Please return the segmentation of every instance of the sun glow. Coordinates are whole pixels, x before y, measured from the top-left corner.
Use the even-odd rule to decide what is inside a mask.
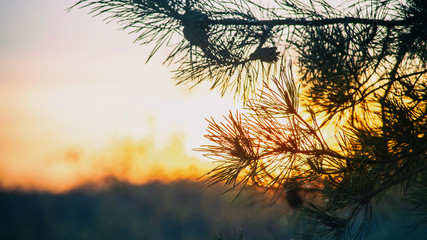
[[[88,183],[92,183],[102,187],[106,179],[113,178],[137,184],[153,181],[159,181],[168,182],[181,179],[188,179],[197,180],[212,167],[210,163],[200,161],[195,157],[191,157],[186,154],[182,145],[182,137],[174,136],[168,142],[164,148],[158,149],[154,147],[154,143],[150,137],[138,141],[130,138],[113,141],[104,148],[99,150],[91,150],[75,147],[56,151],[37,159],[33,156],[28,156],[25,162],[25,155],[21,154],[14,159],[9,157],[8,162],[3,162],[0,172],[1,178],[1,186],[6,189],[37,190],[55,192],[63,192]]]
[[[137,183],[155,180],[171,181],[182,178],[198,178],[209,169],[209,162],[203,162],[201,155],[192,151],[204,142],[203,136],[207,123],[204,118],[220,116],[236,106],[231,96],[221,97],[218,92],[209,92],[207,85],[189,91],[187,86],[176,86],[171,79],[170,68],[161,64],[162,52],[149,63],[144,65],[151,49],[131,43],[135,38],[117,30],[117,25],[105,24],[101,18],[92,19],[85,10],[65,11],[72,3],[65,1],[30,2],[28,8],[23,8],[18,1],[0,2],[0,26],[5,33],[0,41],[0,90],[2,97],[0,104],[0,186],[8,189],[43,190],[61,192],[89,182],[97,182],[109,177]]]

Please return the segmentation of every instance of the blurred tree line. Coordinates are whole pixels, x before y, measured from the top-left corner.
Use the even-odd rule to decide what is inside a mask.
[[[101,189],[88,185],[64,194],[53,194],[36,192],[0,191],[0,239],[17,240],[43,239],[48,240],[91,240],[95,239],[146,240],[193,240],[211,239],[280,240],[293,239],[297,232],[308,230],[299,225],[300,217],[282,202],[273,207],[266,207],[268,198],[253,191],[247,191],[233,203],[234,196],[229,194],[220,196],[224,189],[217,186],[200,191],[200,182],[182,181],[168,184],[157,182],[140,185],[133,185],[113,180],[108,187]],[[401,220],[409,225],[418,219],[405,217],[402,209],[396,208],[393,204],[387,206],[380,211],[384,220],[374,225],[376,230],[370,239],[421,239],[425,233],[419,230],[414,232],[401,228]]]
[[[134,185],[114,180],[110,180],[109,186],[102,190],[90,185],[62,194],[55,194],[35,192],[5,191],[0,192],[0,239],[17,240],[46,239],[64,240],[103,239],[139,240],[176,239],[189,240],[212,239],[216,236],[222,236],[228,239],[232,239],[237,231],[242,230],[245,234],[245,239],[289,239],[294,230],[288,223],[289,219],[278,213],[279,209],[264,208],[258,203],[250,201],[231,203],[233,199],[231,195],[220,196],[223,190],[218,187],[200,191],[200,182],[181,181],[168,184],[159,182],[154,182],[142,185]],[[248,193],[254,197],[256,193]]]

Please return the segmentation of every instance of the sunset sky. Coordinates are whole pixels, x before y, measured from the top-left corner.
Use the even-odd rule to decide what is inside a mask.
[[[106,24],[101,17],[90,17],[87,9],[75,9],[70,12],[65,10],[77,1],[27,0],[0,1],[0,94],[0,186],[11,188],[63,191],[83,183],[96,181],[110,175],[133,182],[143,182],[154,178],[175,177],[200,173],[199,168],[209,169],[208,161],[192,150],[202,144],[207,124],[204,118],[226,114],[229,109],[239,108],[239,103],[234,101],[231,95],[223,97],[216,91],[210,92],[208,85],[202,85],[190,91],[184,86],[175,86],[169,71],[174,68],[160,64],[170,49],[163,49],[148,64],[144,64],[152,48],[132,43],[136,36],[119,30],[119,26],[114,23]]]

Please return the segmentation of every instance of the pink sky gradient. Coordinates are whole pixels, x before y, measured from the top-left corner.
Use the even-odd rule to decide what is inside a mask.
[[[84,174],[90,174],[93,168],[94,154],[100,156],[108,152],[114,142],[130,138],[139,143],[143,140],[151,147],[153,152],[167,150],[173,136],[178,136],[182,142],[183,156],[188,156],[189,162],[194,163],[194,157],[201,157],[190,150],[203,142],[206,124],[204,118],[226,114],[230,108],[236,108],[232,95],[221,98],[218,92],[209,92],[207,84],[189,92],[185,86],[176,86],[171,79],[170,68],[160,64],[168,52],[167,48],[146,65],[145,61],[152,48],[132,43],[136,36],[118,30],[119,26],[113,23],[107,24],[99,17],[93,18],[87,14],[88,9],[75,9],[69,13],[65,10],[76,1],[27,0],[0,1],[0,27],[2,34],[0,41],[0,91],[2,98],[0,104],[0,185],[12,187],[25,185],[28,181],[37,186],[37,180],[60,184],[62,178],[75,179]],[[62,153],[66,154],[71,149],[78,149],[83,152],[90,152],[81,164],[64,163]],[[55,160],[56,153],[60,156],[57,164]],[[24,177],[31,175],[31,181]],[[104,163],[97,161],[98,166]],[[169,164],[163,160],[162,164]]]

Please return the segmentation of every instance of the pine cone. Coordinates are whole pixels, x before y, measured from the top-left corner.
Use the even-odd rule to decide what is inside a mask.
[[[279,52],[278,52],[276,47],[259,47],[250,55],[250,59],[253,60],[259,60],[265,62],[272,63],[277,61],[278,59]]]
[[[296,187],[291,189],[290,189],[286,191],[286,199],[288,203],[289,206],[295,209],[300,207],[302,206],[304,202],[299,193],[301,189]]]
[[[210,28],[208,24],[209,20],[207,15],[199,11],[190,10],[185,13],[184,17],[181,21],[184,27],[183,32],[185,38],[189,41],[191,45],[198,46],[202,48],[206,47],[208,44],[208,33]]]

